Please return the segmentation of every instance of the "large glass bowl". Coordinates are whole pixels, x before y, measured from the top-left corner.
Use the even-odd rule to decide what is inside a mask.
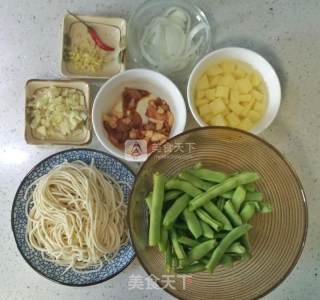
[[[130,18],[128,23],[127,44],[130,60],[134,67],[142,67],[152,69],[162,73],[173,79],[177,79],[178,80],[186,78],[190,73],[195,63],[207,53],[211,48],[211,32],[209,23],[206,16],[200,8],[187,0],[147,0],[137,8]],[[140,47],[141,38],[147,25],[156,17],[157,17],[164,13],[169,7],[176,7],[181,8],[189,14],[191,19],[191,28],[200,23],[204,23],[207,29],[202,31],[197,35],[197,39],[202,36],[204,41],[195,56],[185,68],[175,72],[159,67],[150,64],[142,55]]]
[[[248,235],[252,245],[252,258],[245,262],[236,263],[232,268],[226,268],[219,266],[212,275],[204,272],[194,274],[191,280],[187,280],[185,288],[183,288],[183,278],[174,277],[174,282],[164,289],[179,299],[203,300],[208,299],[238,299],[255,299],[267,294],[286,278],[298,261],[304,245],[307,229],[307,210],[305,197],[302,186],[297,176],[283,156],[272,146],[257,136],[239,130],[223,127],[204,127],[188,131],[173,138],[163,145],[161,150],[169,150],[168,144],[175,145],[175,152],[165,154],[161,151],[153,153],[142,167],[137,176],[129,203],[129,226],[132,240],[137,256],[147,273],[161,279],[166,274],[163,255],[155,247],[151,248],[147,246],[148,230],[148,217],[147,208],[144,200],[152,185],[152,174],[158,171],[169,175],[176,174],[179,170],[191,166],[200,161],[206,166],[230,173],[241,170],[251,170],[256,171],[262,176],[256,185],[258,190],[264,193],[267,202],[272,202],[273,212],[269,214],[260,214],[255,216],[252,221],[253,228]],[[162,280],[157,283],[162,286],[166,282]]]

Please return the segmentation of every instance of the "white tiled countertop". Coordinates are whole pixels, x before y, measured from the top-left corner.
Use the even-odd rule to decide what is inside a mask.
[[[39,147],[27,145],[24,140],[24,85],[29,78],[59,78],[59,57],[61,25],[66,9],[79,13],[121,16],[127,19],[129,14],[142,1],[124,0],[1,0],[0,5],[0,201],[0,299],[80,299],[172,299],[171,296],[160,290],[128,290],[128,279],[130,274],[146,274],[136,260],[123,272],[109,281],[92,287],[74,288],[59,285],[47,280],[36,273],[26,264],[16,248],[11,230],[10,215],[14,194],[20,182],[33,165],[50,154],[68,148],[60,146]],[[196,1],[212,20],[214,32],[214,48],[229,46],[240,46],[250,48],[262,54],[275,68],[281,80],[283,95],[280,111],[274,123],[261,136],[278,148],[291,162],[302,180],[306,192],[309,208],[309,228],[306,246],[296,268],[280,286],[266,297],[266,299],[320,299],[320,201],[318,197],[320,193],[320,42],[320,2],[316,0],[280,0],[276,1],[236,0]],[[102,150],[95,137],[90,147]],[[190,117],[188,127],[195,125]],[[182,82],[180,86],[185,94],[185,86]],[[102,83],[94,83],[97,88]]]

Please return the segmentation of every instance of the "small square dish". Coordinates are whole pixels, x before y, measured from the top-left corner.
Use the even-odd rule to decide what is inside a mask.
[[[45,144],[76,145],[85,145],[90,143],[92,138],[90,87],[85,81],[75,80],[43,80],[33,79],[26,82],[25,119],[25,139],[27,143],[36,145]]]
[[[76,78],[107,79],[125,70],[126,31],[126,21],[121,18],[117,18],[97,16],[79,16],[68,14],[64,17],[61,56],[61,72],[64,76]],[[88,31],[88,25],[94,32]],[[97,38],[103,43],[97,42]],[[107,46],[105,50],[103,46]]]

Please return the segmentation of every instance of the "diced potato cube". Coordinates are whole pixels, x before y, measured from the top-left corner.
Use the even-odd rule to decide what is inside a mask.
[[[240,66],[236,66],[236,67],[233,73],[236,78],[241,79],[239,78],[244,78],[247,74],[247,72]]]
[[[210,77],[210,82],[209,80],[210,88],[212,88],[216,87],[219,83],[220,79],[221,81],[222,76],[216,76],[214,77]]]
[[[250,81],[248,77],[245,78],[237,80],[237,85],[240,92],[240,93],[244,94],[248,94],[252,89],[252,86]]]
[[[223,73],[223,69],[217,65],[210,67],[207,71],[207,75],[210,76],[215,76]]]
[[[197,98],[200,99],[205,97],[205,91],[203,90],[197,90],[196,95]]]
[[[234,78],[233,79],[232,75],[228,74],[224,76],[223,76],[219,82],[219,85],[228,86],[229,88],[233,88],[235,86],[235,82],[236,82]]]
[[[229,74],[233,72],[235,68],[235,63],[231,61],[225,61],[221,63],[221,66],[223,70],[226,74]]]
[[[256,102],[254,106],[254,110],[257,112],[258,112],[262,115],[264,113],[265,105],[261,103],[257,102]]]
[[[215,98],[215,93],[216,93],[215,89],[207,89],[205,92],[205,94],[206,98],[210,100],[214,100]]]
[[[252,95],[248,94],[242,94],[244,95],[240,95],[239,98],[239,102],[250,102],[252,99]]]
[[[203,117],[205,115],[210,113],[211,112],[210,108],[210,104],[205,104],[198,107],[198,108],[200,116]]]
[[[219,114],[215,116],[214,121],[214,125],[219,126],[227,126],[227,123],[223,115],[221,114]]]
[[[231,103],[229,106],[229,107],[233,112],[239,116],[243,114],[242,113],[244,109],[245,108],[241,105],[236,103]]]
[[[255,123],[259,120],[260,120],[261,117],[260,113],[257,112],[253,110],[252,110],[248,112],[248,118],[254,123]]]
[[[229,94],[229,87],[223,86],[219,86],[221,85],[217,86],[216,93],[216,97],[227,98],[228,98]]]
[[[240,118],[234,113],[233,112],[229,113],[226,117],[226,118],[228,121],[230,125],[230,126],[235,127],[239,125],[240,123]]]
[[[261,78],[259,74],[257,72],[253,72],[253,74],[251,76],[251,82],[253,86],[254,87],[258,86],[261,82]]]
[[[206,75],[202,75],[197,84],[197,90],[204,90],[209,88],[210,87],[209,84],[208,77]]]
[[[252,108],[255,103],[255,100],[252,99],[250,102],[245,105],[244,104],[244,108],[242,112],[241,111],[241,116],[245,117],[247,116],[249,112]]]
[[[198,97],[195,102],[197,107],[202,106],[208,103],[209,103],[209,99],[205,98],[199,99]]]
[[[239,127],[239,128],[245,130],[249,130],[253,127],[253,123],[251,122],[249,118],[245,118],[240,122]]]
[[[225,104],[221,99],[217,99],[210,103],[210,107],[211,111],[213,114],[217,114],[221,113],[226,109],[226,105]]]
[[[231,90],[230,95],[230,103],[239,103],[239,91],[237,90],[233,90],[235,89]]]
[[[257,100],[257,101],[262,102],[264,98],[264,95],[260,92],[254,89],[251,91],[252,96]]]

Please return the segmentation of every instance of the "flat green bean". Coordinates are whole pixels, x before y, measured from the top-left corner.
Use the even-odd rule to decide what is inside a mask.
[[[209,240],[207,241],[202,243],[198,245],[191,249],[191,250],[188,254],[188,258],[189,262],[192,262],[200,260],[203,257],[207,255],[210,251],[216,247],[218,243],[217,242],[216,240]]]
[[[179,173],[178,177],[182,180],[189,182],[194,186],[200,189],[205,191],[212,187],[212,184],[206,182],[190,173],[189,171],[184,171]]]
[[[176,255],[179,260],[181,259],[185,259],[187,257],[185,252],[182,246],[178,241],[178,238],[176,233],[174,229],[171,229],[170,232],[171,243],[172,243],[174,251]]]
[[[254,215],[256,211],[255,205],[246,203],[243,207],[240,213],[240,215],[242,219],[243,223],[247,223]]]
[[[160,242],[161,234],[161,228],[162,210],[164,197],[164,193],[165,177],[161,174],[156,172],[153,176],[153,185],[152,202],[150,215],[149,236],[149,245],[152,246],[156,246]]]
[[[183,212],[183,215],[187,224],[188,228],[194,237],[197,239],[202,235],[202,228],[200,222],[194,212],[192,212],[187,208],[185,208]]]
[[[213,171],[209,169],[203,168],[199,168],[201,169],[190,169],[189,172],[193,175],[201,179],[215,183],[220,183],[226,180],[227,176],[225,173],[221,172]]]
[[[165,197],[164,201],[170,201],[175,199],[183,193],[182,191],[178,190],[170,190],[165,193]]]
[[[236,212],[239,212],[240,208],[242,204],[245,200],[246,196],[246,191],[243,186],[242,187],[241,185],[236,188],[232,198],[232,202],[234,209],[235,207]]]
[[[226,214],[229,218],[234,226],[239,226],[243,223],[241,218],[240,216],[235,209],[233,205],[231,200],[228,200],[225,205],[224,208],[224,210]]]
[[[231,190],[232,190],[238,186],[241,185],[255,181],[259,179],[259,175],[257,173],[253,172],[243,172],[238,175],[231,177],[227,179],[223,182],[214,186],[205,192],[200,194],[197,196],[192,200],[191,200],[189,205],[191,210],[194,210],[202,206],[209,201]]]
[[[188,204],[190,200],[191,199],[189,195],[185,194],[182,194],[184,195],[178,197],[167,211],[164,217],[163,222],[164,227],[168,228],[172,227],[172,226],[178,217],[188,205]]]
[[[172,189],[176,190],[180,190],[193,197],[194,197],[202,193],[203,192],[199,189],[195,187],[190,183],[189,182],[177,179],[170,179],[170,180],[166,182],[165,186],[166,190],[172,190]]]
[[[161,229],[161,237],[160,241],[158,245],[159,247],[159,251],[161,252],[165,252],[167,248],[168,242],[168,233],[167,229],[162,226]]]
[[[215,235],[215,233],[211,227],[206,223],[201,220],[200,219],[200,223],[202,228],[203,236],[209,239],[213,239]]]
[[[242,236],[248,232],[252,227],[250,224],[245,224],[235,228],[227,234],[219,244],[213,251],[212,255],[207,265],[206,264],[206,268],[211,274],[215,268],[220,262],[222,257],[231,245]]]
[[[199,243],[199,242],[190,238],[189,238],[185,236],[181,236],[177,238],[179,243],[190,247],[194,247],[200,244]]]
[[[233,228],[229,220],[219,209],[215,204],[210,201],[206,203],[205,204],[203,207],[211,216],[211,217],[219,222],[223,225],[223,229],[229,231]]]
[[[177,269],[176,272],[177,273],[182,274],[195,273],[205,271],[205,265],[202,263],[195,263],[197,264],[190,265],[185,267],[181,269]]]
[[[216,231],[218,232],[223,228],[222,224],[218,221],[214,219],[207,213],[202,209],[198,209],[195,211],[197,215],[202,221],[206,223],[210,226]]]

